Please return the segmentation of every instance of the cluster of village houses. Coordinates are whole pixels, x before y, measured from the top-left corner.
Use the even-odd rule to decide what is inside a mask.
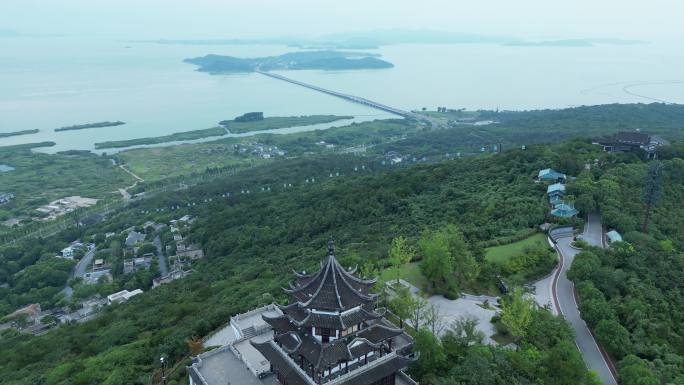
[[[271,146],[256,142],[250,142],[248,143],[233,144],[232,149],[235,154],[250,155],[266,159],[285,156],[288,152],[276,146]],[[203,148],[198,151],[202,154],[211,154],[215,152],[224,152],[228,151],[230,147],[220,145],[209,148]]]
[[[15,195],[13,193],[5,192],[0,192],[0,205],[6,204],[8,203],[15,198]]]
[[[15,327],[25,332],[39,335],[48,331],[54,324],[42,321],[48,316],[57,323],[82,322],[94,318],[102,307],[127,301],[135,296],[144,293],[141,289],[130,290],[123,290],[111,294],[104,298],[97,296],[81,302],[79,310],[71,311],[65,308],[56,308],[42,311],[40,304],[32,304],[22,307],[5,318],[11,321],[0,324],[0,331],[10,327]],[[194,271],[187,266],[193,261],[204,257],[203,250],[196,245],[188,244],[181,231],[190,227],[195,219],[187,215],[179,219],[170,221],[168,226],[173,236],[173,245],[167,245],[166,253],[173,262],[168,274],[153,279],[153,288],[183,278]],[[55,257],[72,260],[81,259],[90,254],[93,260],[81,275],[77,270],[74,274],[81,276],[85,284],[96,284],[103,280],[112,281],[111,263],[102,258],[94,258],[97,246],[93,243],[84,243],[77,240],[66,247]],[[139,255],[138,251],[145,241],[146,235],[132,228],[123,231],[127,234],[124,244],[123,274],[130,274],[142,269],[149,269],[152,264],[154,253],[146,253]],[[167,226],[149,221],[144,224],[143,228],[154,228],[157,232]],[[106,233],[105,240],[117,235],[115,233]],[[19,318],[23,319],[21,324],[15,321]],[[161,254],[158,258],[165,258]]]

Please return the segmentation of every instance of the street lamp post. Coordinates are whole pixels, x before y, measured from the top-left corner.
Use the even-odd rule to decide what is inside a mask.
[[[166,379],[166,373],[165,371],[167,363],[164,357],[162,357],[164,356],[160,357],[160,361],[162,373],[161,382],[164,385],[166,385],[167,384]]]

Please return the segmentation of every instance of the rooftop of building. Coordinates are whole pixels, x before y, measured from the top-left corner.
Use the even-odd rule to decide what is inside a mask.
[[[615,230],[611,230],[606,233],[606,235],[608,238],[610,242],[618,242],[623,241],[622,236]]]
[[[601,137],[596,139],[595,142],[606,145],[612,144],[633,145],[644,146],[650,144],[651,140],[651,136],[649,134],[635,131],[631,132],[626,131],[622,131],[611,135]]]
[[[565,185],[560,183],[554,183],[556,184],[549,185],[547,188],[547,193],[560,192],[564,192],[565,190]]]
[[[538,174],[538,179],[552,179],[554,180],[560,178],[564,178],[567,176],[566,175],[555,170],[550,168],[540,170]]]
[[[551,212],[552,215],[560,217],[572,217],[578,214],[578,211],[573,205],[565,203],[560,203],[562,204],[557,204]]]
[[[190,375],[194,377],[199,375],[206,384],[215,385],[278,385],[276,378],[272,375],[259,379],[251,372],[242,360],[236,356],[229,346],[226,346],[204,353],[194,359],[192,364],[189,368]],[[195,378],[195,383],[202,384],[202,382],[198,382]]]

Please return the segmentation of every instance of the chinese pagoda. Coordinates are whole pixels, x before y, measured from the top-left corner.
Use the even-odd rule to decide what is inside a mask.
[[[316,274],[296,273],[296,280],[285,291],[291,300],[288,306],[279,306],[283,315],[274,317],[262,316],[263,320],[273,328],[273,339],[260,343],[252,341],[252,345],[269,361],[271,370],[281,385],[389,385],[416,384],[402,371],[415,360],[412,353],[412,338],[383,318],[384,311],[376,309],[377,295],[370,291],[376,280],[366,280],[355,276],[355,269],[345,270],[336,259],[334,253],[334,243],[329,241],[327,259]]]

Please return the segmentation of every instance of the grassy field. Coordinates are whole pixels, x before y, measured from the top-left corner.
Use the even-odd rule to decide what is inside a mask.
[[[427,287],[428,283],[427,279],[423,275],[417,262],[411,263],[405,266],[405,268],[401,270],[400,277],[408,282],[421,289]],[[382,271],[379,280],[384,281],[388,281],[394,279],[394,271],[390,268]]]
[[[232,133],[243,133],[268,130],[310,125],[334,122],[339,120],[352,119],[354,116],[320,115],[311,115],[309,116],[277,117],[267,117],[262,120],[247,122],[236,122],[232,120],[220,122],[220,124],[228,129]]]
[[[507,260],[520,254],[529,246],[539,245],[548,246],[546,235],[540,233],[520,241],[505,245],[487,248],[485,258],[489,262],[499,264],[506,262]]]
[[[115,155],[118,160],[126,164],[127,168],[147,181],[154,181],[177,176],[203,172],[207,169],[218,168],[247,166],[267,162],[268,160],[256,157],[240,156],[233,153],[232,144],[238,141],[231,139],[219,143],[215,142],[209,143],[185,144],[165,147],[137,149],[125,151]]]
[[[417,130],[414,126],[403,120],[379,120],[320,130],[287,134],[256,134],[252,136],[220,138],[215,141],[153,148],[143,148],[122,151],[115,156],[121,163],[125,163],[131,171],[149,181],[201,172],[209,168],[237,167],[275,161],[283,157],[265,159],[254,155],[237,153],[233,146],[239,145],[253,148],[255,143],[264,146],[276,146],[280,149],[287,151],[287,157],[302,156],[335,152],[344,152],[346,148],[362,145],[372,146],[385,141],[390,141]],[[331,148],[321,145],[322,141],[333,146]]]

